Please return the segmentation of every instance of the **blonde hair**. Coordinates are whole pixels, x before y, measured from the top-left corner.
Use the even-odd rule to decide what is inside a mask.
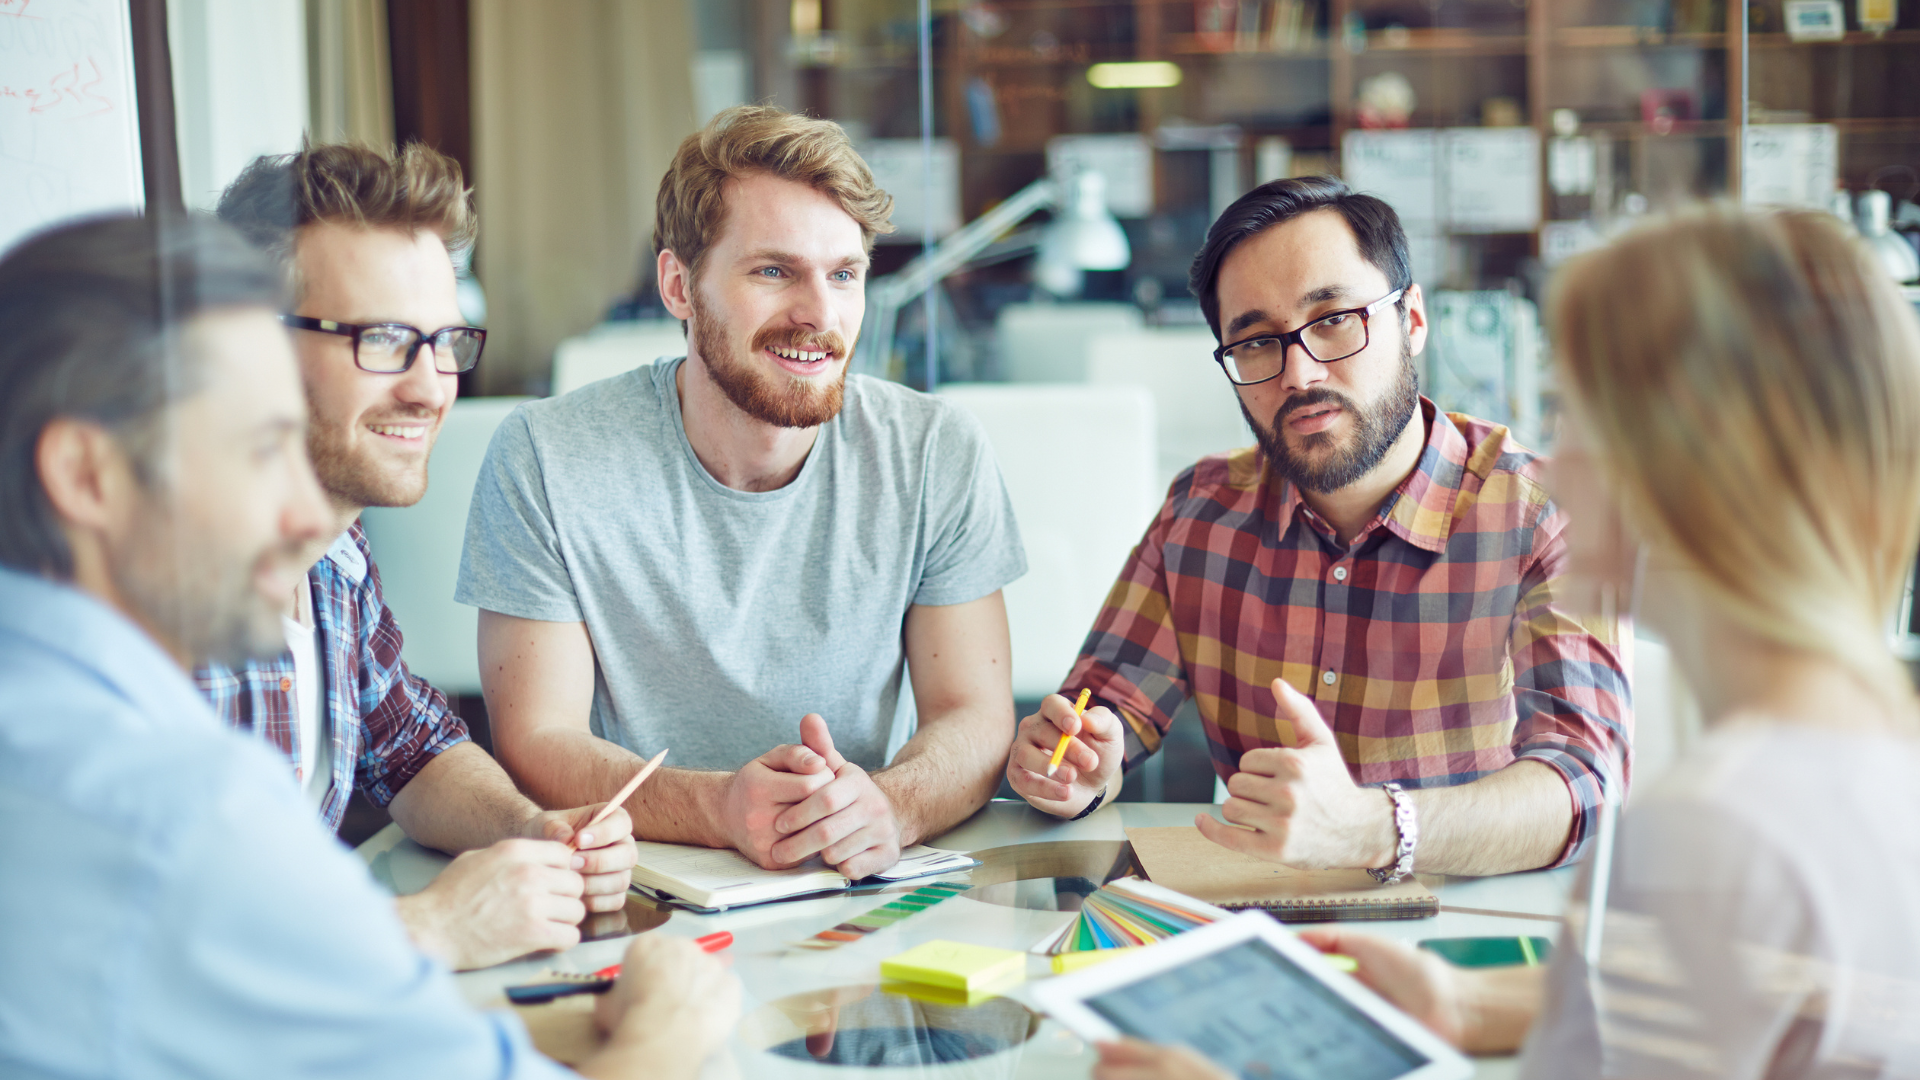
[[[878,187],[867,164],[857,154],[842,127],[829,120],[813,119],[767,106],[735,106],[716,114],[706,127],[683,140],[658,190],[653,242],[655,255],[670,249],[693,276],[726,223],[725,187],[728,181],[762,173],[804,184],[832,197],[861,227],[863,244],[870,251],[876,236],[894,231],[888,219],[894,200]]]
[[[1886,274],[1857,240],[1826,214],[1800,211],[1752,212],[1717,206],[1669,218],[1575,261],[1561,275],[1551,308],[1555,347],[1624,511],[1640,534],[1696,572],[1711,602],[1752,634],[1779,644],[1830,658],[1855,671],[1867,686],[1910,708],[1914,690],[1886,639],[1886,619],[1920,542],[1920,323]]]

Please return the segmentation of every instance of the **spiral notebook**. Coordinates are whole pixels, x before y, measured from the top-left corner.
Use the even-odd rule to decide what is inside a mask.
[[[1413,878],[1391,885],[1377,884],[1365,870],[1303,871],[1267,862],[1213,844],[1192,827],[1126,829],[1137,860],[1151,882],[1229,910],[1264,909],[1283,922],[1421,918],[1438,914],[1438,898]]]

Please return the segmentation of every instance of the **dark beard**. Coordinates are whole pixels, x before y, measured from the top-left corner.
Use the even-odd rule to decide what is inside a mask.
[[[1241,411],[1276,474],[1306,491],[1325,494],[1352,484],[1377,466],[1410,421],[1419,404],[1418,382],[1409,351],[1403,344],[1399,377],[1380,399],[1364,410],[1347,397],[1322,385],[1290,399],[1275,414],[1269,426],[1256,421],[1241,399]],[[1334,446],[1335,434],[1325,431],[1305,436],[1301,454],[1289,448],[1283,433],[1283,422],[1288,415],[1319,404],[1335,404],[1355,420],[1349,443],[1315,463],[1309,455],[1314,451]]]
[[[810,429],[833,419],[842,409],[848,349],[838,334],[814,335],[765,332],[754,339],[749,352],[756,353],[769,344],[826,351],[843,362],[839,377],[821,389],[782,373],[766,374],[735,355],[725,330],[696,307],[691,320],[694,343],[710,377],[736,407],[756,420],[783,428]]]

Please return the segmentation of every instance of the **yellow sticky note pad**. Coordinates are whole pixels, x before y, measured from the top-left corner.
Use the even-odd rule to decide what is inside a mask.
[[[925,943],[881,962],[882,978],[966,991],[1024,978],[1027,953],[956,942],[935,940]]]

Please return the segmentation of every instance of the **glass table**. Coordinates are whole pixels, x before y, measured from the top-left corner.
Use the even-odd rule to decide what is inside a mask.
[[[1108,880],[1135,870],[1125,828],[1189,824],[1205,804],[1114,803],[1078,823],[1055,820],[1018,802],[996,801],[931,844],[971,852],[983,865],[945,878],[970,883],[972,890],[866,937],[826,952],[793,948],[789,944],[872,909],[929,879],[705,915],[670,909],[631,893],[625,911],[590,919],[579,946],[456,976],[464,996],[478,1008],[507,1007],[503,988],[559,973],[586,974],[621,959],[629,935],[648,931],[692,938],[725,929],[735,936],[728,955],[745,988],[744,1017],[726,1051],[709,1063],[706,1077],[821,1077],[823,1067],[874,1078],[1084,1078],[1096,1058],[1090,1046],[1033,1010],[1024,986],[971,1005],[929,997],[909,997],[879,985],[879,961],[924,941],[945,939],[1024,950],[1075,916],[1082,898]],[[1398,939],[1483,935],[1556,937],[1574,871],[1562,869],[1479,879],[1422,876],[1441,901],[1441,914],[1427,919],[1368,922],[1367,931]],[[563,1061],[577,1060],[595,1045],[591,995],[580,995],[517,1010],[542,1049]],[[447,856],[419,847],[390,825],[359,848],[377,880],[401,895],[422,889],[449,862]],[[1516,1074],[1513,1058],[1480,1059],[1478,1075],[1498,1079]],[[1051,974],[1046,956],[1029,958],[1030,980]]]

